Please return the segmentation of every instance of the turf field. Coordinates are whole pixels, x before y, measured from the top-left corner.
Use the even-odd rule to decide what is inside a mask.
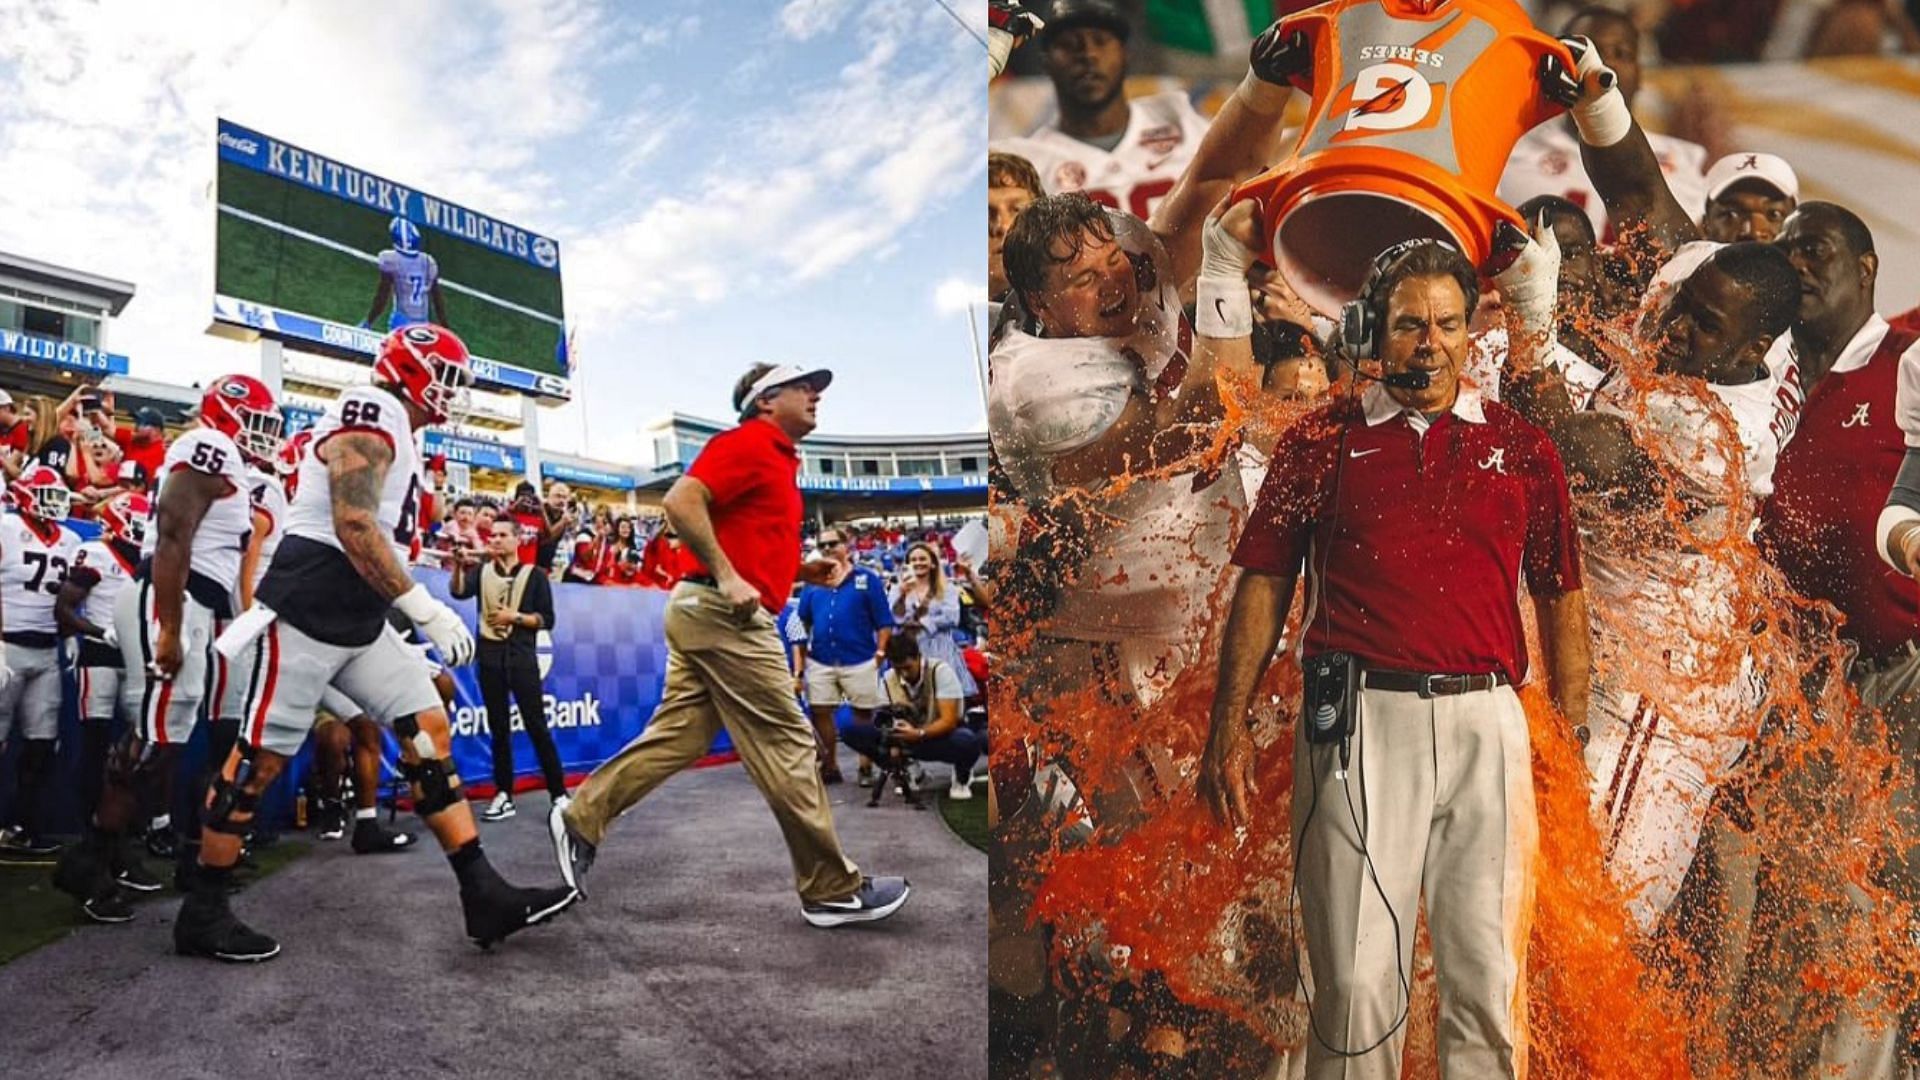
[[[219,202],[368,254],[363,259],[227,213],[218,214],[216,288],[219,293],[352,326],[364,319],[380,279],[371,257],[390,244],[387,231],[390,215],[225,162],[219,168]],[[476,354],[542,372],[561,373],[555,352],[561,330],[559,325],[448,287],[452,282],[559,319],[563,312],[560,275],[432,229],[423,229],[424,248],[439,264],[448,320]],[[384,329],[384,317],[374,329]]]
[[[112,932],[113,927],[95,927],[80,914],[74,901],[51,885],[52,859],[45,864],[0,863],[0,913],[0,966],[42,946],[89,928],[97,932]],[[311,846],[305,839],[288,839],[258,851],[254,857],[259,871],[247,875],[245,880],[257,882],[307,853]],[[179,897],[170,887],[136,902],[136,910],[150,910]],[[148,869],[170,883],[171,866],[163,860],[147,858]]]

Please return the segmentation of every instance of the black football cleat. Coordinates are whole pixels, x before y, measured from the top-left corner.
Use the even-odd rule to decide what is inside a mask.
[[[491,880],[473,887],[462,886],[461,897],[466,931],[470,939],[484,950],[517,932],[548,920],[576,902],[580,895],[572,887],[524,888],[511,886],[496,875],[489,875]]]
[[[272,959],[280,953],[280,946],[275,940],[246,926],[232,912],[226,902],[224,882],[207,881],[184,901],[174,924],[175,952],[183,956],[205,957],[231,963],[253,963]]]
[[[374,819],[359,819],[355,824],[351,841],[353,853],[362,855],[395,852],[407,850],[415,846],[416,838],[413,834],[399,830],[389,829]]]
[[[82,903],[82,912],[92,921],[105,924],[123,923],[134,919],[134,912],[129,896],[124,890],[113,888]]]

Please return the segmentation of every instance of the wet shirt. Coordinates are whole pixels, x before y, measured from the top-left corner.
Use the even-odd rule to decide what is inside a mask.
[[[1233,554],[1235,565],[1274,575],[1296,575],[1305,563],[1313,603],[1303,644],[1307,656],[1338,650],[1353,653],[1367,666],[1450,674],[1503,672],[1517,684],[1526,673],[1526,641],[1517,599],[1522,575],[1534,596],[1555,596],[1581,588],[1578,548],[1562,461],[1546,435],[1510,409],[1463,389],[1453,409],[1431,419],[1407,412],[1376,384],[1356,403],[1341,401],[1309,415],[1282,434],[1246,531]]]

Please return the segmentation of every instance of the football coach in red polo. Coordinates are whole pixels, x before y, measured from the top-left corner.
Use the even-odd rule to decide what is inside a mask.
[[[1522,576],[1536,606],[1551,695],[1575,730],[1585,726],[1589,630],[1562,461],[1544,432],[1460,382],[1479,280],[1473,267],[1449,245],[1420,240],[1386,250],[1342,321],[1348,355],[1381,362],[1363,390],[1304,418],[1283,435],[1233,562],[1241,568],[1226,629],[1200,787],[1217,815],[1244,827],[1254,795],[1249,709],[1256,682],[1272,659],[1300,574],[1309,574],[1309,604],[1301,638],[1305,691],[1296,733],[1292,815],[1296,877],[1312,975],[1308,1077],[1398,1078],[1417,912],[1424,891],[1440,988],[1439,1057],[1447,1078],[1525,1076],[1525,956],[1537,835],[1527,719],[1513,687],[1527,676],[1527,649],[1518,599]]]
[[[818,401],[832,378],[828,371],[758,363],[737,382],[732,399],[741,423],[709,440],[662,501],[668,522],[697,561],[673,589],[663,621],[669,660],[660,701],[641,736],[593,771],[568,802],[557,801],[548,820],[563,878],[579,890],[611,823],[664,781],[705,755],[723,726],[776,819],[789,849],[804,919],[816,927],[883,920],[904,905],[911,891],[904,878],[863,876],[841,848],[817,764],[814,729],[797,702],[775,618],[798,578],[823,584],[834,564],[801,559],[803,504],[796,477],[801,462],[796,443],[814,430]]]

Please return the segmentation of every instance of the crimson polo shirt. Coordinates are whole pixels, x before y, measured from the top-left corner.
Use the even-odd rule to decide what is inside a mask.
[[[1521,571],[1535,596],[1553,596],[1580,589],[1577,541],[1562,462],[1547,435],[1510,409],[1463,388],[1453,409],[1430,422],[1413,417],[1375,384],[1357,402],[1348,399],[1311,413],[1282,434],[1233,563],[1275,576],[1297,574],[1306,558],[1314,603],[1302,643],[1307,656],[1342,650],[1358,656],[1364,666],[1450,674],[1504,673],[1516,684],[1525,676],[1527,651],[1518,598]]]
[[[1891,330],[1875,315],[1807,396],[1794,437],[1780,452],[1774,474],[1774,493],[1762,510],[1760,546],[1801,595],[1831,603],[1846,616],[1842,636],[1857,642],[1865,659],[1882,659],[1899,650],[1920,633],[1920,594],[1911,578],[1896,573],[1881,560],[1876,549],[1877,522],[1907,450],[1895,406],[1901,355],[1920,340],[1915,330]]]
[[[772,422],[758,417],[710,439],[685,474],[702,482],[712,495],[709,512],[717,541],[738,573],[758,590],[766,610],[778,614],[788,597],[799,571],[803,506],[796,478],[800,460],[793,440]],[[682,572],[712,575],[689,547],[683,551]]]

